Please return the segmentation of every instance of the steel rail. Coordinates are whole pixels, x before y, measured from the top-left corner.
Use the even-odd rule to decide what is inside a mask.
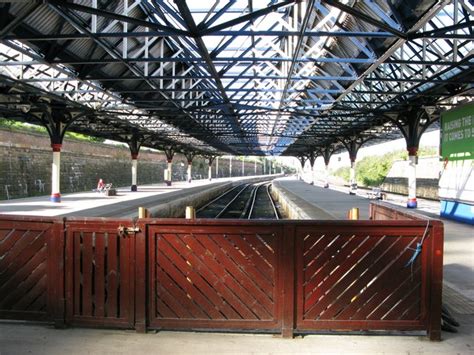
[[[210,206],[210,205],[219,200],[236,189],[242,186],[243,185],[238,185],[226,191],[209,202],[198,209],[197,208],[196,213],[198,213],[204,210]]]
[[[258,190],[264,185],[259,185],[255,190],[255,192],[251,198],[252,203],[251,201],[250,209],[248,214],[248,218],[246,219],[252,219],[252,215],[254,211],[256,200],[256,196],[257,198]]]
[[[215,218],[219,218],[223,215],[233,202],[237,200],[242,193],[250,186],[251,186],[250,184],[246,184],[242,190],[238,192],[236,196],[217,214]]]
[[[271,184],[267,184],[266,193],[267,191],[268,196],[272,206],[272,208],[274,212],[276,218],[274,219],[280,219],[280,216],[277,209],[273,199],[271,195],[270,190]]]
[[[255,205],[257,201],[258,190],[263,187],[266,187],[265,191],[269,200],[276,219],[280,219],[280,217],[278,211],[269,191],[271,184],[269,183],[265,183],[258,186],[253,196],[252,203],[249,214],[247,219],[253,219],[254,209],[255,211]]]
[[[250,219],[250,215],[251,215],[254,208],[255,203],[257,194],[258,194],[258,189],[266,183],[264,182],[260,183],[254,184],[254,189],[253,189],[249,198],[240,216],[240,219],[246,219],[244,218]]]

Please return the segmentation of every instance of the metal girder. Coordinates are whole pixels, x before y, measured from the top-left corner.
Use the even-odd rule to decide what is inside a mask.
[[[453,105],[453,96],[457,95],[469,100],[473,98],[474,68],[472,33],[474,7],[469,2],[420,0],[401,2],[363,0],[346,4],[336,0],[314,1],[275,0],[261,1],[220,0],[208,5],[180,0],[62,2],[50,0],[44,2],[7,4],[1,17],[0,44],[0,114],[22,120],[41,113],[50,102],[87,115],[70,126],[77,131],[118,139],[136,131],[154,138],[149,144],[157,146],[173,145],[197,147],[213,154],[218,151],[236,154],[299,154],[309,147],[339,146],[338,139],[356,135],[390,139],[395,133],[388,117],[395,117],[409,105],[432,105],[440,109]],[[27,116],[15,109],[29,107]]]
[[[99,15],[105,17],[132,24],[165,32],[176,35],[189,35],[189,33],[175,28],[160,25],[155,23],[134,18],[117,14],[116,13],[91,7],[81,5],[69,2],[56,0],[44,0],[51,4],[56,6],[65,7],[70,9],[95,15]]]
[[[385,30],[387,32],[391,33],[399,38],[406,39],[408,38],[407,34],[391,27],[386,24],[363,13],[347,5],[343,4],[338,1],[334,0],[322,0],[326,3],[341,10],[358,18],[366,22],[376,26],[381,29]]]

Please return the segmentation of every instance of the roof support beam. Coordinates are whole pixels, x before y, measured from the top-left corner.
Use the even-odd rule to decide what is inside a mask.
[[[408,39],[407,34],[397,30],[391,27],[386,24],[375,19],[351,7],[341,3],[335,0],[322,0],[326,3],[331,6],[338,8],[338,9],[366,22],[386,31],[393,34],[397,37],[403,39]]]
[[[229,111],[233,114],[233,109],[230,102],[219,75],[217,71],[210,55],[205,44],[200,36],[198,29],[195,23],[191,13],[187,5],[184,1],[180,0],[175,0],[178,8],[187,26],[189,31],[195,36],[195,41],[197,45],[199,52],[204,59],[207,65],[207,67],[217,87],[217,91],[221,94],[223,100],[227,105]],[[235,116],[234,120],[231,121],[233,126],[236,133],[242,133],[238,123]]]
[[[282,2],[274,5],[271,5],[263,9],[255,11],[251,13],[237,18],[216,26],[209,28],[202,29],[200,28],[196,28],[199,33],[199,36],[208,35],[216,32],[226,28],[232,27],[238,24],[256,19],[257,18],[268,14],[275,11],[280,8],[299,2],[299,0],[286,0]]]
[[[109,18],[120,21],[156,30],[164,31],[170,33],[174,33],[175,35],[179,35],[190,36],[190,33],[182,30],[171,27],[160,25],[160,24],[134,18],[127,16],[117,14],[113,12],[108,11],[90,7],[64,1],[52,0],[47,0],[45,1],[55,6],[65,7],[75,11],[82,12]]]

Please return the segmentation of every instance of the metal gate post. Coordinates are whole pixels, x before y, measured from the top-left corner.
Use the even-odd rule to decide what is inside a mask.
[[[146,223],[140,221],[136,224],[139,230],[135,235],[135,255],[134,259],[135,267],[135,281],[134,285],[135,291],[135,328],[138,333],[145,333],[147,329],[147,295],[147,261],[146,240],[148,229]]]
[[[65,243],[65,236],[64,219],[61,219],[56,222],[53,225],[50,232],[48,244],[48,278],[50,278],[48,281],[48,312],[51,312],[55,328],[61,328],[65,327]],[[53,274],[54,278],[54,283],[53,280]]]
[[[441,221],[431,221],[432,225],[432,240],[430,254],[431,252],[430,295],[429,315],[428,334],[431,341],[441,341],[441,317],[442,295],[443,269],[443,243],[444,227]]]
[[[281,307],[281,333],[282,337],[287,338],[293,337],[293,332],[295,328],[295,315],[296,311],[295,306],[295,293],[296,289],[295,284],[295,224],[284,225],[282,241],[280,245],[279,267],[279,271],[281,282],[281,286],[279,298]]]

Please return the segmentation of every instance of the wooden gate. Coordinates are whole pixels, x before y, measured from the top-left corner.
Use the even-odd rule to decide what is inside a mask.
[[[80,218],[54,219],[0,216],[0,318],[53,320],[59,325],[63,323],[99,327],[147,329],[185,329],[254,330],[281,333],[285,336],[318,330],[426,330],[431,339],[440,339],[443,233],[442,223],[434,220],[310,221],[266,221],[141,219],[135,224],[129,219]],[[388,215],[387,205],[381,212],[373,211],[372,216]]]
[[[61,236],[62,228],[62,222],[54,219],[31,217],[16,217],[0,216],[0,319],[48,320],[63,323],[61,318],[63,312],[61,300],[61,294],[63,279],[62,263],[56,262],[63,259],[62,246],[64,241]]]
[[[117,227],[124,224],[131,225],[131,221],[104,219],[71,219],[66,222],[66,323],[91,326],[133,328],[134,324],[134,235],[120,234]]]
[[[428,322],[428,307],[430,303],[428,290],[430,269],[422,266],[430,265],[431,244],[433,239],[429,232],[423,242],[424,246],[421,255],[410,264],[416,245],[421,242],[423,231],[421,227],[398,226],[380,228],[376,224],[356,229],[348,226],[335,226],[328,230],[318,227],[305,227],[297,229],[297,264],[297,331],[308,330],[334,329],[347,330],[390,329],[420,330],[425,329]]]
[[[246,329],[278,330],[281,304],[278,293],[282,280],[279,276],[278,263],[279,251],[281,247],[281,228],[268,226],[251,227],[226,225],[222,226],[201,224],[197,225],[150,225],[148,232],[149,278],[149,326],[153,328],[185,328]]]

